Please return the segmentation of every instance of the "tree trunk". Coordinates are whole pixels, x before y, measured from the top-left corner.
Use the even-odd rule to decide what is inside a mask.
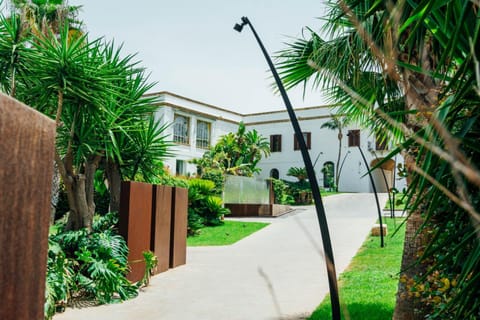
[[[426,73],[421,74],[406,70],[403,73],[403,85],[405,92],[406,109],[419,111],[417,113],[408,116],[406,125],[413,133],[419,129],[428,125],[430,121],[430,114],[438,105],[438,94],[441,88],[427,74],[434,69],[431,53],[430,46],[428,42],[423,49],[423,54],[419,59],[422,63],[418,63]],[[418,252],[422,251],[425,244],[425,235],[417,233],[423,221],[421,216],[421,212],[417,210],[411,214],[407,222],[403,255],[402,257],[401,276],[406,276],[408,279],[414,276],[422,273],[420,264],[411,268],[412,264],[416,261]],[[393,320],[414,319],[423,319],[421,308],[416,308],[414,299],[408,298],[408,291],[404,283],[399,282],[397,296],[396,305]],[[411,150],[407,150],[404,155],[404,161],[409,177],[414,173],[412,169],[416,162],[420,162],[423,160],[417,158],[416,151]],[[415,64],[415,62],[409,61],[404,57],[399,57],[408,63]]]
[[[94,156],[89,158],[85,166],[85,174],[70,174],[64,181],[70,210],[67,223],[67,230],[78,230],[85,227],[90,232],[92,229],[92,222],[95,211],[94,194],[94,176],[100,160],[102,156]]]
[[[51,197],[51,201],[50,202],[51,206],[50,225],[51,225],[55,222],[56,208],[58,202],[60,191],[60,175],[58,167],[56,163],[54,161],[53,166],[53,175],[52,182]]]
[[[401,267],[401,279],[412,279],[416,275],[422,274],[424,271],[421,265],[415,263],[418,252],[425,247],[425,242],[422,234],[417,235],[416,232],[423,222],[420,211],[416,211],[410,215],[406,223],[405,239]],[[421,308],[418,308],[413,298],[409,294],[409,290],[405,282],[399,281],[398,286],[396,304],[393,317],[393,320],[420,320],[424,318]]]
[[[338,138],[339,142],[339,147],[337,161],[336,165],[335,178],[335,191],[338,192],[340,175],[340,167],[339,169],[341,159],[342,141],[343,136],[342,132],[342,128],[343,127],[339,126]]]
[[[119,212],[120,206],[120,202],[121,180],[122,182],[120,170],[118,163],[112,159],[107,159],[106,172],[107,177],[108,181],[108,185],[110,194],[110,198],[109,211],[112,212]]]

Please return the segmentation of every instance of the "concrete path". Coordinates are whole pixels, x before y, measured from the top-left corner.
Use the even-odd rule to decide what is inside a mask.
[[[68,309],[65,313],[54,316],[55,320],[111,319],[120,320],[140,319],[145,320],[211,320],[226,319],[233,320],[302,319],[311,313],[329,291],[318,224],[314,206],[302,207],[283,217],[257,220],[267,220],[271,225],[233,245],[221,247],[198,247],[188,248],[186,265],[158,275],[152,278],[150,285],[135,299],[118,304],[79,309]],[[373,194],[341,194],[324,199],[334,251],[337,275],[342,272],[363,242],[377,218],[377,211]],[[385,205],[387,194],[380,195],[381,205]]]

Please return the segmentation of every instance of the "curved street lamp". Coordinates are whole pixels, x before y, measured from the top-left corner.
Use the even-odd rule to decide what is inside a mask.
[[[264,46],[254,28],[247,17],[242,17],[240,24],[235,24],[234,29],[240,33],[244,26],[248,25],[252,31],[263,53],[273,75],[284,102],[290,118],[301,152],[305,166],[312,191],[312,195],[314,200],[322,239],[325,256],[327,271],[329,286],[333,320],[340,320],[340,306],[338,294],[338,287],[333,253],[326,216],[317,181],[315,175],[311,159],[309,155],[303,135],[296,116],[285,89],[277,72]]]
[[[372,186],[374,193],[378,213],[378,217],[380,225],[380,245],[383,249],[384,245],[383,224],[382,219],[381,208],[379,202],[378,195],[375,183],[369,166],[365,156],[360,146],[361,145],[357,145],[359,151],[366,167]],[[346,135],[349,136],[349,134]]]

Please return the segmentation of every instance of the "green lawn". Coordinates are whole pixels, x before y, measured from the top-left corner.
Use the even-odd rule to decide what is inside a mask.
[[[267,223],[235,221],[224,221],[223,225],[211,227],[206,227],[201,229],[199,235],[187,237],[187,246],[214,246],[229,245],[234,243],[263,228],[269,224]]]
[[[342,307],[342,319],[351,320],[363,319],[376,320],[392,319],[395,303],[397,287],[403,249],[404,233],[404,224],[392,239],[395,228],[393,219],[385,218],[388,228],[389,235],[385,236],[385,248],[380,248],[378,237],[369,236],[350,264],[346,271],[340,275],[339,286],[339,294]],[[315,320],[331,319],[330,297],[327,296],[309,319]],[[396,226],[400,225],[401,220],[397,219]]]
[[[332,195],[340,194],[342,192],[331,191],[321,190],[321,196],[324,197]]]
[[[402,193],[395,195],[395,211],[400,210],[402,211],[405,210],[406,202],[407,198],[405,197],[403,193]],[[390,203],[388,199],[387,201],[384,209],[386,210],[390,210]]]

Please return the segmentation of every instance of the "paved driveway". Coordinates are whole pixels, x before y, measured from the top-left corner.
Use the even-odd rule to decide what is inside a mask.
[[[222,247],[194,247],[188,248],[186,265],[158,275],[152,278],[150,285],[135,299],[118,304],[79,309],[68,309],[65,313],[55,316],[55,320],[111,319],[120,320],[135,319],[154,320],[212,320],[227,319],[231,320],[302,319],[311,313],[329,291],[318,225],[314,206],[300,207],[292,213],[282,217],[256,220],[267,220],[271,225],[233,245]],[[342,272],[363,242],[378,217],[373,194],[342,194],[324,198],[338,275]],[[381,204],[385,203],[387,195],[380,195]]]

